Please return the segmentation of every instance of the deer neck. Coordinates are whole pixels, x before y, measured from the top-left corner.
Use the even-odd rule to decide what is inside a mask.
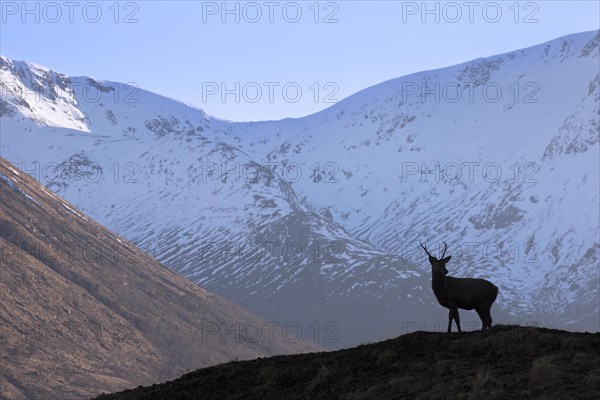
[[[445,275],[438,271],[432,271],[432,287],[433,291],[437,293],[440,292],[444,292],[446,289],[446,279]]]

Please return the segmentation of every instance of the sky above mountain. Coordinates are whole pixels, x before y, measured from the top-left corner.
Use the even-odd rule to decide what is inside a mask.
[[[1,1],[0,6],[0,53],[12,59],[21,59],[52,67],[70,76],[91,75],[99,79],[126,82],[201,107],[217,117],[238,121],[264,120],[303,116],[321,110],[366,87],[409,73],[438,68],[537,44],[570,33],[599,29],[599,4],[594,1],[478,2],[370,2],[366,1],[310,2],[199,2],[177,1],[112,2],[23,2]]]

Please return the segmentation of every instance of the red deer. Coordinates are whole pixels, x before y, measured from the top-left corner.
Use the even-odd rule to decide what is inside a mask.
[[[422,243],[421,246],[427,254],[432,267],[432,289],[440,305],[449,309],[449,314],[448,333],[451,332],[452,321],[454,318],[459,332],[461,332],[460,321],[458,309],[470,310],[475,309],[482,322],[482,331],[486,329],[491,329],[492,321],[490,309],[498,294],[498,288],[493,284],[485,279],[463,278],[458,278],[447,276],[448,271],[445,266],[451,258],[451,256],[444,258],[447,249],[447,245],[444,241],[444,248],[442,256],[438,259],[431,255]]]

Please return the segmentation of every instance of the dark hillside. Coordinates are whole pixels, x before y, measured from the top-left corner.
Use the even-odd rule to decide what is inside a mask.
[[[600,399],[600,334],[577,333],[541,328],[498,325],[494,327],[492,333],[473,332],[459,333],[416,332],[386,341],[338,351],[275,357],[241,362],[234,362],[195,371],[171,382],[99,397],[95,400],[272,399],[538,399]]]

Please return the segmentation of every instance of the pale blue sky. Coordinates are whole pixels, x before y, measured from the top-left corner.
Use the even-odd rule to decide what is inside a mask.
[[[544,42],[567,34],[598,29],[600,17],[599,1],[566,1],[428,2],[426,7],[434,13],[423,13],[422,1],[318,1],[285,1],[227,2],[227,9],[238,10],[239,22],[235,21],[236,13],[223,15],[223,2],[190,1],[72,2],[29,2],[1,0],[0,52],[9,58],[34,62],[72,76],[87,75],[100,79],[135,83],[142,88],[195,105],[218,117],[239,121],[273,119],[303,116],[328,107],[326,100],[341,99],[369,86],[410,73],[447,66]],[[222,83],[234,92],[239,82],[239,103],[232,93],[221,98]],[[301,96],[295,95],[298,88],[303,92]]]

